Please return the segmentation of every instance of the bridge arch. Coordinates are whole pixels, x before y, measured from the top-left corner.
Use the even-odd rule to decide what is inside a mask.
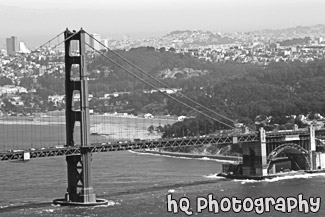
[[[301,146],[297,144],[293,143],[287,143],[279,146],[274,149],[268,156],[268,172],[275,163],[277,159],[287,159],[286,161],[291,161],[291,169],[289,170],[309,170],[310,168],[310,164],[309,160],[308,155],[309,152]]]

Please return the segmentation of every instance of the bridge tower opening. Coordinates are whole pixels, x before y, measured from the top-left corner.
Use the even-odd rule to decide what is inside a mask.
[[[90,144],[90,119],[89,112],[88,89],[88,78],[86,62],[85,47],[85,33],[82,29],[78,32],[71,32],[67,29],[64,34],[65,38],[65,81],[66,103],[66,146],[75,146],[74,137],[75,121],[80,121],[80,154],[67,156],[66,155],[67,167],[68,188],[64,199],[60,199],[54,200],[54,204],[86,206],[107,204],[109,201],[102,199],[97,199],[92,187],[91,172],[91,166],[92,156]],[[74,93],[79,91],[80,97],[80,106],[74,106]],[[74,65],[77,65],[79,69],[77,72],[72,70]]]

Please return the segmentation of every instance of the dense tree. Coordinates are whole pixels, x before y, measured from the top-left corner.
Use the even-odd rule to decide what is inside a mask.
[[[22,78],[21,78],[20,82],[20,86],[22,86],[26,88],[28,90],[33,89],[31,88],[35,88],[35,84],[33,78],[29,77],[24,77]]]
[[[8,85],[12,85],[13,84],[11,79],[10,79],[6,77],[1,76],[0,79],[0,86]]]

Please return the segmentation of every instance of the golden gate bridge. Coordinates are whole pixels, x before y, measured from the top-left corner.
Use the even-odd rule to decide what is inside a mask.
[[[0,161],[21,160],[28,160],[34,158],[61,156],[66,156],[67,165],[68,187],[64,199],[55,200],[54,203],[64,205],[91,205],[106,204],[107,200],[97,199],[93,190],[91,178],[91,165],[92,153],[129,150],[208,145],[223,145],[239,144],[242,148],[242,167],[244,175],[260,177],[272,173],[271,162],[281,153],[290,153],[303,155],[306,160],[306,170],[315,170],[321,166],[323,160],[317,147],[322,145],[320,138],[323,138],[325,130],[317,130],[312,126],[307,129],[297,129],[289,131],[275,132],[267,132],[262,128],[257,131],[244,132],[236,131],[228,135],[218,135],[205,132],[194,135],[185,134],[181,137],[162,138],[157,132],[156,138],[144,138],[138,139],[138,135],[130,132],[125,134],[125,123],[121,121],[122,117],[90,115],[89,94],[89,75],[87,71],[87,47],[103,59],[126,73],[130,81],[136,80],[150,88],[159,92],[167,98],[175,101],[180,105],[191,109],[193,113],[203,116],[224,126],[228,129],[234,129],[235,121],[199,103],[180,92],[171,94],[161,91],[161,87],[168,89],[172,88],[126,59],[116,52],[111,50],[83,29],[71,32],[67,29],[37,49],[37,51],[52,43],[64,33],[64,39],[49,48],[54,49],[64,43],[65,50],[64,54],[65,70],[65,111],[64,120],[58,121],[58,117],[51,117],[56,121],[50,122],[51,116],[35,117],[31,120],[19,117],[2,118],[0,121],[2,134],[10,139],[1,142],[5,148],[0,154]],[[101,124],[108,133],[114,130],[122,134],[120,139],[99,138],[101,133],[90,133],[90,125],[98,126]],[[138,127],[145,131],[151,123],[160,125],[163,120],[145,120],[145,124],[132,123],[139,119],[129,117],[126,125]],[[85,40],[87,36],[92,40],[100,44],[106,51],[96,49]],[[26,128],[32,128],[34,124],[42,127],[34,131],[27,132]],[[20,56],[11,61],[7,67],[20,61]],[[13,125],[20,125],[20,130],[15,129]],[[109,124],[117,120],[114,127]],[[176,120],[169,121],[165,123],[175,123]],[[55,133],[53,127],[57,128]],[[22,120],[22,123],[16,120]]]

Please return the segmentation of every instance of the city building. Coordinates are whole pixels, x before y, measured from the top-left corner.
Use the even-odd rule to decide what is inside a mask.
[[[19,86],[9,85],[5,85],[0,87],[0,96],[4,95],[5,94],[12,94],[23,93],[27,93],[27,89],[23,87]]]
[[[19,47],[18,40],[16,36],[12,36],[11,38],[7,38],[6,40],[7,54],[7,55],[12,56],[16,55],[16,51],[17,52],[19,51]]]
[[[57,95],[48,96],[48,101],[51,102],[52,102],[56,105],[60,104],[58,103],[63,103],[65,99],[65,95],[59,95],[55,94]]]
[[[1,55],[7,56],[7,50],[1,49],[0,52]]]
[[[101,35],[96,33],[92,33],[94,34],[91,34],[90,41],[90,46],[93,47],[89,49],[91,49],[100,50],[102,46],[101,46],[99,42],[101,42]]]
[[[30,53],[30,50],[29,50],[24,42],[19,42],[19,52],[22,53]]]

